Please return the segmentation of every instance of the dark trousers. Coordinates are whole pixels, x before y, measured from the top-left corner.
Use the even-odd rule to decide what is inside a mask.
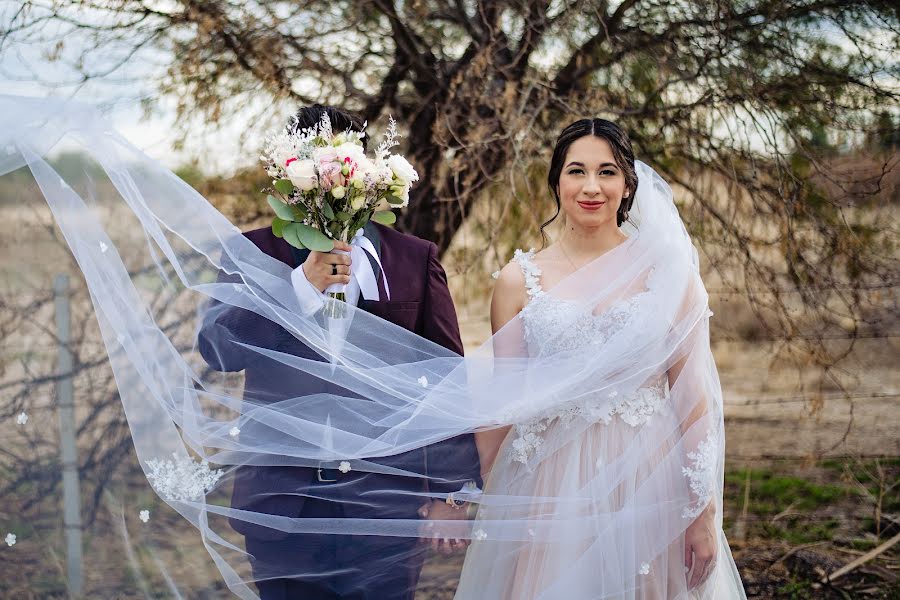
[[[246,547],[251,556],[253,575],[262,600],[413,600],[418,579],[427,547],[414,538],[386,537],[364,535],[294,534],[282,540],[267,541],[246,537]],[[299,518],[318,519],[341,519],[362,516],[353,514],[353,505],[311,498],[306,498]],[[409,504],[409,515],[397,514],[399,507],[395,505],[388,510],[390,515],[367,515],[363,518],[417,518],[415,504]]]

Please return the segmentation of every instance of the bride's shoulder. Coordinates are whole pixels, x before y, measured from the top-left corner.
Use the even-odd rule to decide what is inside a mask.
[[[494,296],[503,295],[510,297],[519,297],[523,295],[526,288],[526,275],[529,269],[534,264],[530,262],[535,253],[534,249],[527,251],[516,249],[512,258],[505,266],[491,276],[497,281],[494,290]]]

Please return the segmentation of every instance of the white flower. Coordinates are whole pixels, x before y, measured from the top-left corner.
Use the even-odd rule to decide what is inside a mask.
[[[212,489],[223,474],[222,470],[211,470],[206,459],[199,463],[187,456],[180,456],[177,452],[173,452],[173,460],[150,459],[146,463],[148,470],[147,477],[154,489],[163,497],[168,500],[187,501],[201,500],[206,493]]]
[[[331,192],[334,198],[338,199],[342,199],[344,196],[346,191],[343,186],[338,185],[332,188]]]
[[[480,541],[484,540],[488,537],[486,532],[482,529],[478,529],[474,531],[473,532],[473,538]]]
[[[23,411],[17,416],[16,421],[18,425],[24,425],[27,423],[29,416]]]
[[[304,192],[314,189],[317,185],[317,181],[314,161],[309,159],[293,160],[290,164],[285,167],[285,173],[295,187]]]
[[[347,461],[341,461],[341,462],[338,468],[339,471],[345,474],[351,470],[351,466],[349,462]]]
[[[141,510],[139,513],[139,518],[143,523],[147,523],[149,521],[150,515],[149,510]]]
[[[402,183],[404,184],[392,185],[390,188],[391,193],[403,202],[397,208],[405,208],[409,202],[409,198],[410,184],[406,183]]]
[[[648,562],[643,562],[641,565],[639,572],[640,574],[645,575],[649,574],[650,570],[650,566]]]
[[[99,243],[99,247],[102,254],[103,253],[107,252],[108,248],[107,244],[106,244],[102,241],[100,241]]]
[[[497,279],[498,279],[500,275],[500,271],[498,270],[491,274],[491,277],[496,280]]]
[[[427,377],[423,375],[424,376],[419,377],[417,381],[421,387],[426,388],[428,387],[429,383]]]
[[[235,426],[230,429],[228,433],[232,437],[236,437],[240,434],[240,429]]]
[[[418,181],[419,176],[414,167],[401,155],[392,155],[387,158],[387,163],[396,178],[404,183],[409,184]]]
[[[360,210],[365,207],[366,202],[366,198],[364,195],[358,194],[351,201],[350,206],[352,210],[356,211]]]
[[[349,158],[351,169],[355,166],[358,171],[360,169],[367,173],[371,168],[371,162],[366,156],[362,146],[356,143],[348,142],[336,146],[334,150],[339,160],[343,164],[347,164]]]
[[[17,539],[16,535],[12,533],[8,533],[5,538],[5,542],[6,542],[8,546],[12,546],[16,544]]]

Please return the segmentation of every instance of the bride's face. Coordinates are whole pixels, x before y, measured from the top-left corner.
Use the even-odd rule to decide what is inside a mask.
[[[630,192],[626,186],[624,173],[617,164],[610,145],[605,139],[591,135],[587,135],[578,139],[569,147],[560,176],[558,189],[562,211],[566,214],[567,222],[590,228],[613,225],[617,226],[616,213],[624,196]]]

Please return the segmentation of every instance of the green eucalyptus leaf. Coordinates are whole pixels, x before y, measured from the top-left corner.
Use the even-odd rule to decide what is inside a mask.
[[[353,217],[353,215],[349,213],[341,211],[338,211],[335,216],[338,221],[345,222],[350,221]]]
[[[292,182],[288,179],[282,179],[275,182],[274,186],[276,190],[285,195],[289,195],[293,192],[294,188]]]
[[[276,237],[283,238],[283,231],[284,227],[292,221],[285,220],[280,218],[276,216],[272,222],[272,229],[273,233]]]
[[[311,250],[321,252],[328,252],[332,250],[334,246],[333,241],[320,231],[308,225],[300,223],[293,223],[292,227],[303,246]]]
[[[396,221],[397,217],[392,211],[388,210],[382,211],[377,211],[372,215],[371,220],[377,223],[384,225],[393,225]]]
[[[302,221],[306,219],[308,215],[306,208],[299,204],[291,205],[294,211],[296,216],[294,220],[297,221]]]
[[[400,198],[393,194],[388,193],[385,198],[389,204],[395,205],[399,205],[403,204],[404,201]]]
[[[330,221],[335,219],[335,215],[334,211],[328,202],[323,202],[322,206],[322,210],[324,217],[325,215],[326,220]]]
[[[292,246],[299,249],[307,249],[301,241],[298,234],[297,227],[302,224],[294,223],[289,223],[282,229],[282,238]]]
[[[290,206],[270,195],[268,195],[267,200],[269,204],[275,212],[278,217],[285,220],[290,221],[294,220],[294,211]]]

